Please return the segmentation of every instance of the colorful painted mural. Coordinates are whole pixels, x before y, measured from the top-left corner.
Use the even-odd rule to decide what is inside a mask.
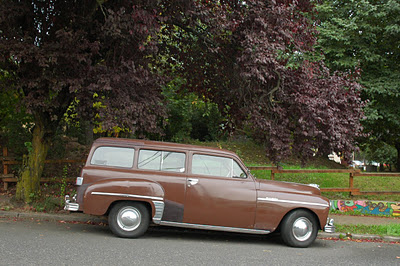
[[[331,210],[338,210],[344,212],[351,211],[368,214],[379,215],[385,215],[400,216],[400,203],[396,202],[374,201],[368,201],[360,200],[356,201],[348,200],[331,200]]]
[[[400,203],[394,203],[390,205],[393,210],[392,215],[395,216],[400,216]]]

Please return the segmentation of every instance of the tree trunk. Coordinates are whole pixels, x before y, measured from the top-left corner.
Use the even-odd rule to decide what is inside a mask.
[[[379,170],[379,172],[384,172],[384,163],[380,163]]]
[[[22,174],[18,181],[16,195],[17,199],[22,200],[29,203],[33,200],[35,196],[39,194],[40,190],[40,179],[43,171],[44,165],[45,160],[47,155],[50,144],[47,134],[45,119],[40,115],[35,115],[35,126],[33,131],[32,146],[32,150],[29,151],[28,160],[24,162]]]
[[[82,127],[84,131],[84,140],[79,143],[87,145],[93,143],[93,126],[89,119],[85,121],[82,121]]]
[[[400,172],[400,143],[397,143],[395,146],[395,147],[397,151],[397,156],[396,167],[396,171],[399,172]]]

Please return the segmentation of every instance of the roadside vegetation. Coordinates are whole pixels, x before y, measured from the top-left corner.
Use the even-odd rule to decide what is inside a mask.
[[[398,223],[392,223],[394,224],[384,225],[346,225],[336,224],[336,232],[340,232],[343,233],[343,238],[345,238],[347,233],[354,234],[366,234],[384,236],[388,235],[391,236],[400,236],[400,224]]]

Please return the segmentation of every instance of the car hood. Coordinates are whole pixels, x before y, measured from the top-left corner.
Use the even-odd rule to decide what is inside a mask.
[[[299,194],[308,194],[321,195],[321,193],[319,189],[315,187],[308,185],[296,183],[279,181],[265,180],[257,179],[258,183],[258,189],[262,191],[275,192],[287,192]]]

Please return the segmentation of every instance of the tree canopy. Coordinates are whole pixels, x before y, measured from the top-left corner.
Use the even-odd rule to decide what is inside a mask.
[[[355,1],[337,1],[327,0],[317,6],[318,17],[321,21],[318,28],[320,32],[318,43],[324,52],[327,65],[332,69],[346,71],[359,69],[361,74],[360,82],[363,86],[363,97],[367,102],[365,109],[365,118],[362,123],[368,136],[366,141],[370,147],[382,148],[382,142],[394,146],[398,150],[397,168],[400,169],[400,109],[398,105],[400,98],[400,37],[400,5],[399,1],[389,0],[373,1],[369,0]]]
[[[151,40],[151,36],[156,34],[158,27],[153,12],[133,6],[130,1],[117,1],[119,5],[113,5],[110,0],[108,6],[100,9],[99,1],[85,1],[72,4],[68,1],[58,1],[2,1],[0,18],[1,34],[0,45],[2,69],[9,72],[16,91],[21,94],[22,104],[32,113],[49,124],[55,123],[54,128],[72,102],[77,101],[78,114],[88,118],[93,118],[93,105],[101,101],[101,106],[95,110],[103,122],[105,128],[121,125],[135,131],[150,131],[156,128],[154,115],[162,115],[162,108],[156,103],[160,101],[160,84],[161,78],[150,70],[148,56],[156,52],[156,44]],[[144,19],[147,24],[142,25]]]
[[[157,51],[156,44],[152,38],[158,31],[159,26],[156,12],[146,5],[136,6],[130,1],[107,1],[107,5],[101,1],[81,1],[73,2],[61,0],[41,1],[0,1],[0,67],[8,76],[1,88],[17,94],[21,105],[33,116],[35,125],[33,131],[32,152],[27,166],[24,171],[18,190],[19,197],[29,199],[31,193],[38,190],[39,180],[51,138],[55,133],[66,110],[74,103],[80,116],[86,119],[99,119],[102,123],[103,128],[111,128],[117,125],[139,133],[157,131],[157,117],[164,115],[160,86],[162,78],[152,70],[149,63],[151,55]]]
[[[348,160],[354,147],[354,138],[359,136],[361,130],[360,123],[362,102],[359,97],[360,89],[359,85],[355,80],[356,76],[344,73],[332,73],[325,67],[323,62],[314,60],[316,32],[313,22],[306,14],[312,12],[313,5],[308,1],[214,1],[194,1],[193,5],[187,6],[179,12],[179,17],[166,13],[166,24],[161,29],[162,42],[160,50],[168,55],[166,65],[174,67],[173,73],[182,76],[186,81],[189,89],[200,94],[217,103],[221,111],[228,115],[231,128],[250,128],[254,136],[265,144],[267,153],[273,160],[278,161],[290,154],[294,154],[304,159],[313,155],[317,150],[324,154],[334,151],[345,155]]]

